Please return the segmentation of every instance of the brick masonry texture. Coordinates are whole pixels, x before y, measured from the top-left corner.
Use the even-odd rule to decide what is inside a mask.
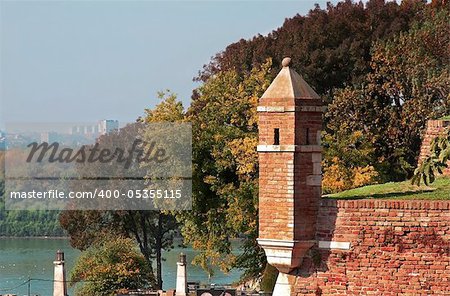
[[[430,120],[427,122],[427,126],[422,143],[419,159],[419,163],[424,159],[430,154],[430,145],[433,139],[440,135],[445,129],[450,127],[450,120]],[[450,176],[450,161],[446,163],[448,166],[443,172],[443,174]]]
[[[323,199],[318,213],[316,237],[317,241],[330,241],[351,242],[351,250],[331,250],[312,248],[296,273],[294,289],[291,296],[308,295],[450,295],[450,201],[402,200],[344,200],[340,201]]]
[[[322,108],[317,112],[259,112],[259,145],[274,145],[274,130],[279,129],[279,145],[298,145],[298,151],[288,152],[259,152],[259,221],[260,225],[259,238],[266,239],[290,241],[295,240],[310,240],[314,238],[316,217],[321,194],[320,183],[320,153],[314,151],[313,147],[318,146],[319,142],[322,123]],[[305,107],[320,106],[320,100],[286,100],[273,98],[260,101],[260,105],[269,106],[280,103],[285,106],[296,105]]]

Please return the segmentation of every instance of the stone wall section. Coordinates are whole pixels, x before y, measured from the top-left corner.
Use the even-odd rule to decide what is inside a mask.
[[[349,250],[327,249],[319,249],[317,245],[310,250],[301,267],[297,271],[292,296],[311,295],[450,295],[450,201],[402,200],[346,200],[340,201],[323,199],[319,210],[316,241],[350,242]]]

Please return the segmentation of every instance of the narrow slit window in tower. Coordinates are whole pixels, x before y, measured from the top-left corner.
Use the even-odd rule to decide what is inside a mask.
[[[279,129],[280,128],[275,128],[274,131],[274,145],[278,145],[280,144]]]
[[[309,137],[309,128],[306,128],[306,145],[309,145],[310,144]]]

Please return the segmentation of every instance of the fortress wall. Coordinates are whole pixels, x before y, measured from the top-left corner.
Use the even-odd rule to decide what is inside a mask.
[[[292,295],[450,295],[450,201],[402,200],[344,200],[340,201],[323,199],[317,220],[317,241],[350,242],[350,249],[328,249],[315,247],[309,251],[295,277]]]

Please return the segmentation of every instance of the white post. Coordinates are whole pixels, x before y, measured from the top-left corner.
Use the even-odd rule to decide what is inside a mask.
[[[65,253],[60,250],[57,251],[56,260],[52,263],[54,263],[54,281],[53,296],[67,296],[67,286],[65,269],[64,264],[64,254]]]
[[[285,274],[281,272],[278,275],[276,283],[273,291],[272,296],[284,296],[291,295],[293,289],[293,285],[295,281],[295,277],[290,275]]]
[[[177,271],[176,292],[176,296],[186,296],[187,294],[187,284],[186,263],[186,255],[182,253],[181,252],[179,259],[177,263]]]

